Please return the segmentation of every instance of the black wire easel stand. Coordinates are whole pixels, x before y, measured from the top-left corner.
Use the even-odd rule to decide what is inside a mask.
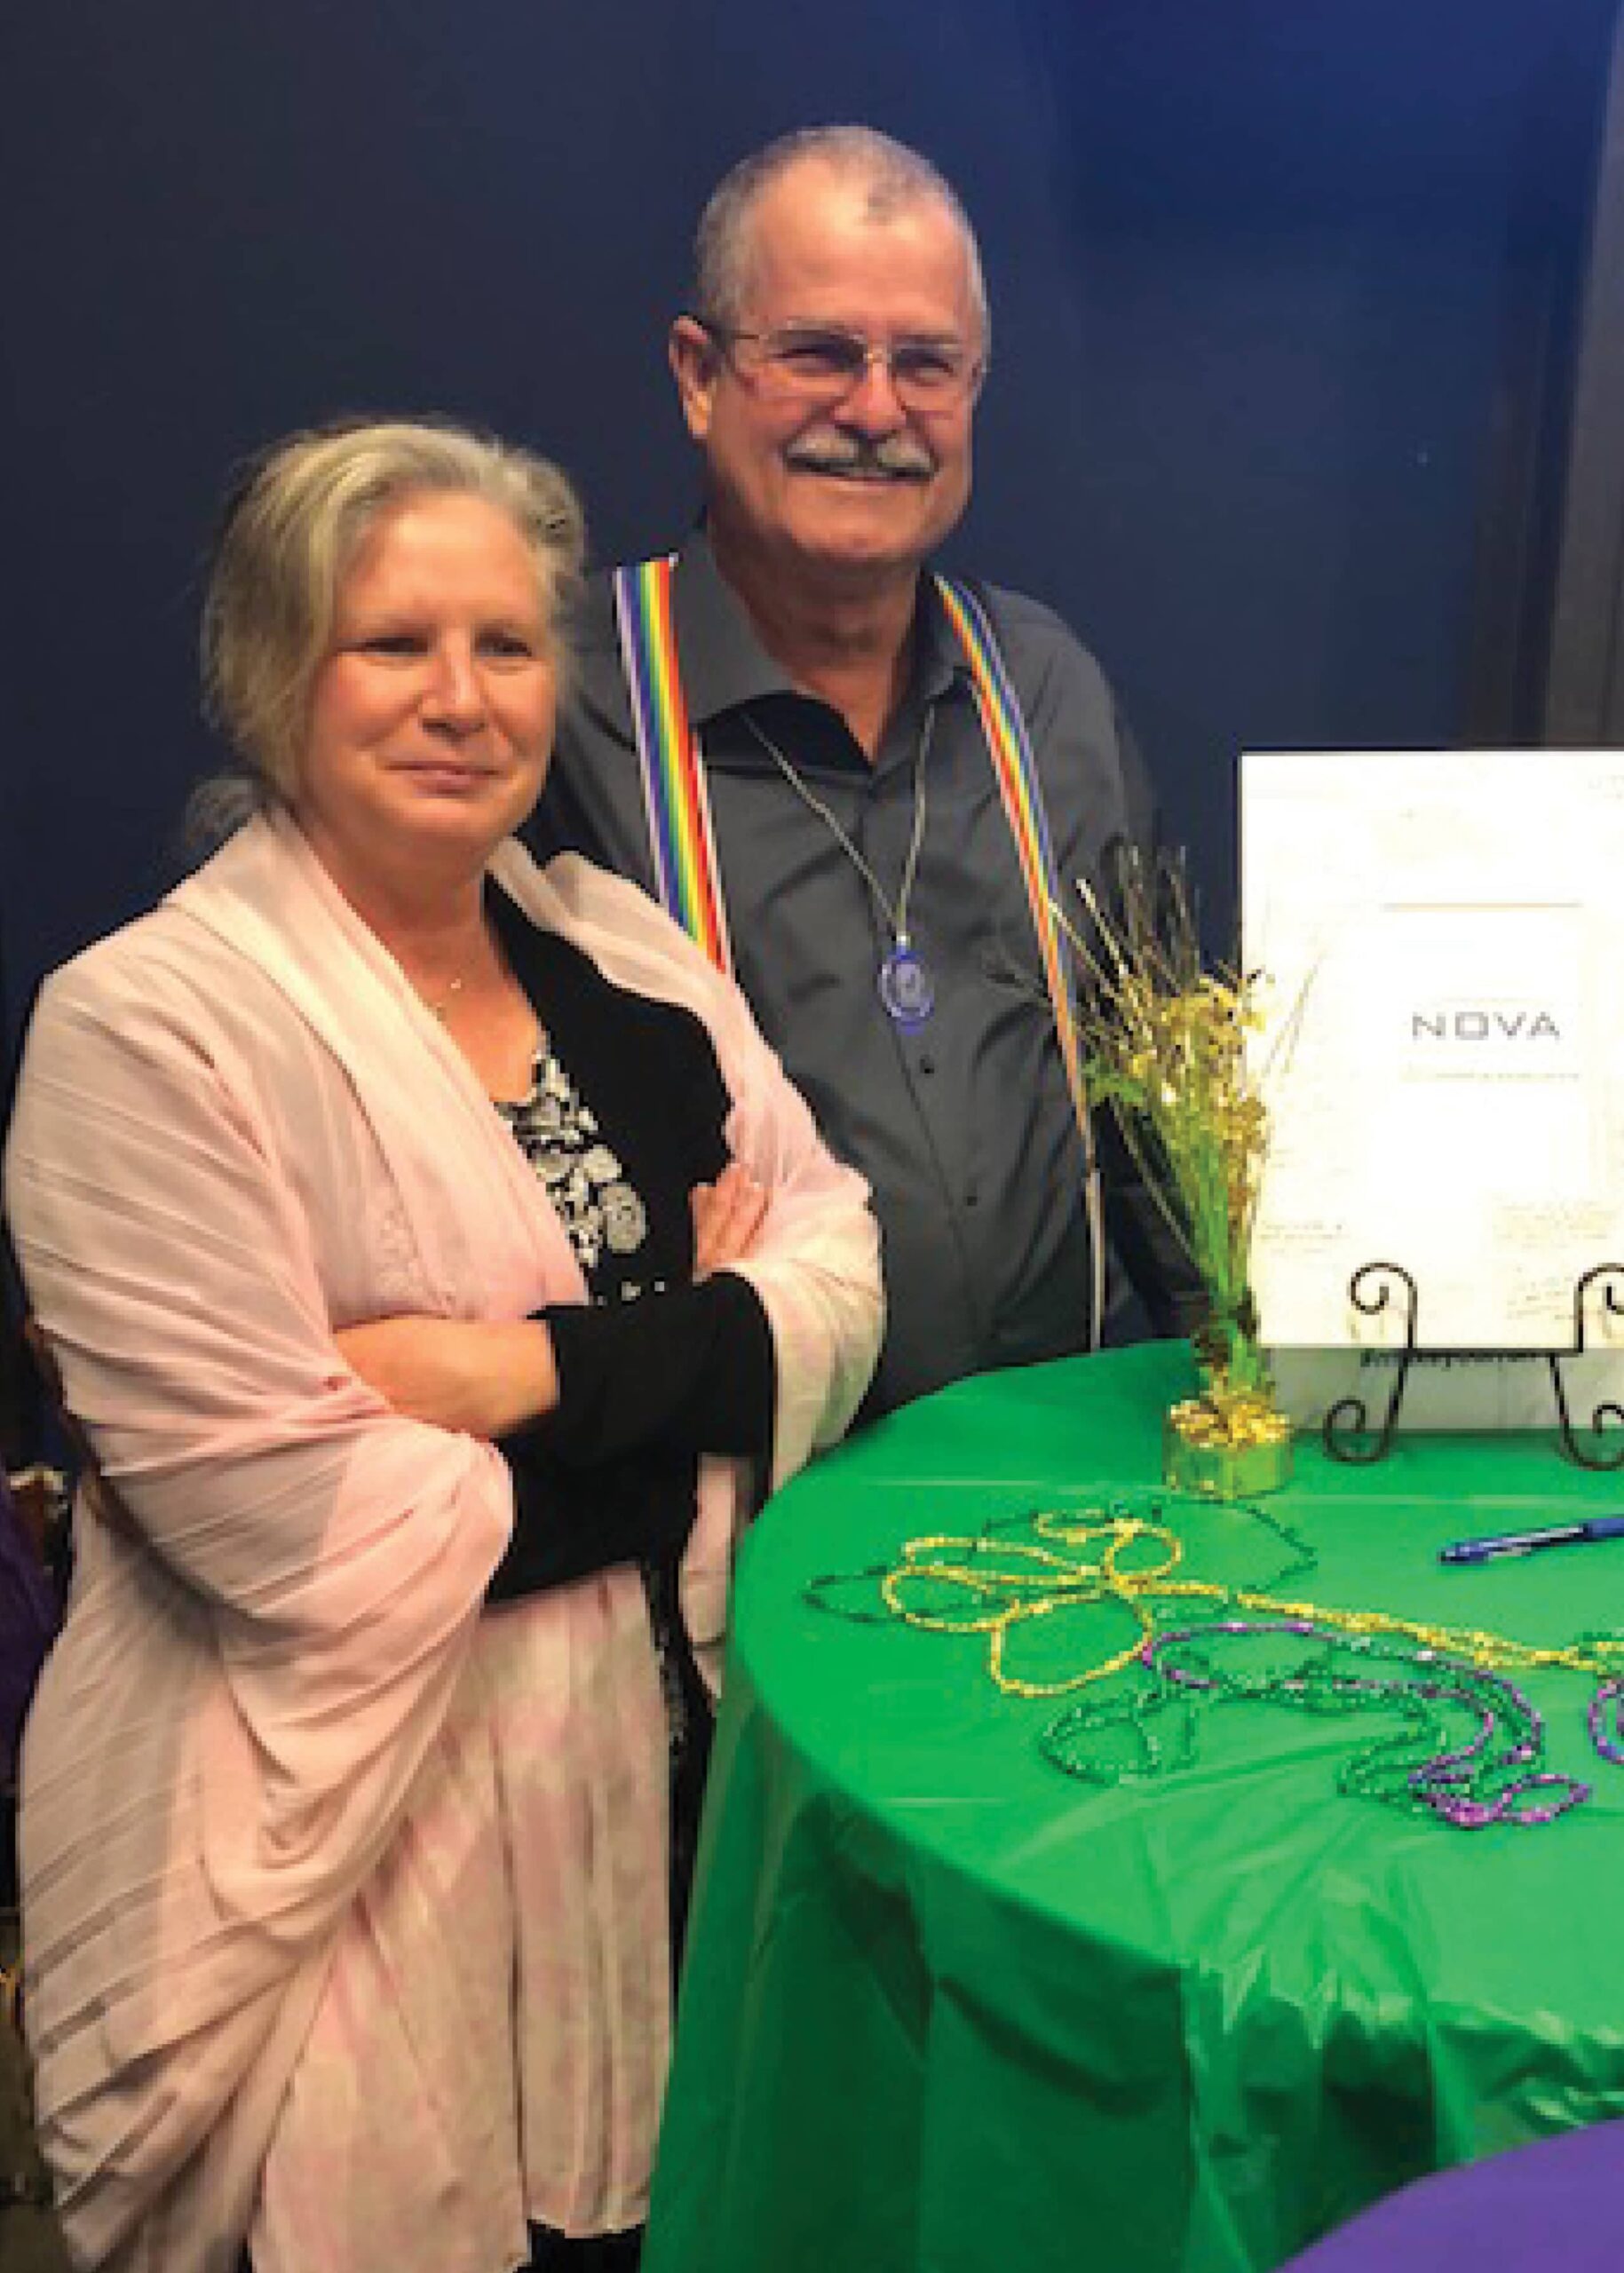
[[[1327,1411],[1321,1424],[1322,1441],[1329,1457],[1348,1464],[1373,1464],[1387,1455],[1395,1435],[1417,1345],[1420,1299],[1414,1278],[1399,1264],[1375,1261],[1359,1268],[1350,1279],[1349,1297],[1362,1315],[1378,1317],[1400,1303],[1404,1336],[1382,1422],[1374,1427],[1365,1398],[1354,1395],[1342,1399]],[[1577,1279],[1573,1297],[1573,1339],[1571,1350],[1509,1355],[1544,1354],[1549,1370],[1563,1453],[1579,1466],[1596,1472],[1624,1469],[1624,1432],[1614,1437],[1612,1450],[1601,1449],[1609,1430],[1624,1430],[1624,1406],[1609,1399],[1598,1404],[1589,1418],[1588,1435],[1596,1441],[1593,1450],[1583,1449],[1573,1423],[1562,1368],[1564,1359],[1586,1353],[1590,1320],[1597,1312],[1612,1319],[1624,1319],[1624,1264],[1609,1263],[1596,1266]]]

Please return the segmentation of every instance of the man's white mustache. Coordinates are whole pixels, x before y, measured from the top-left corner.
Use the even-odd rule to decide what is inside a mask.
[[[907,436],[890,435],[871,442],[860,437],[814,434],[802,437],[785,452],[788,462],[797,469],[832,472],[854,472],[899,479],[927,479],[935,471],[935,461],[919,443]]]

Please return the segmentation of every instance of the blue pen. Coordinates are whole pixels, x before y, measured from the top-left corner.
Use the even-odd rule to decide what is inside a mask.
[[[1612,1515],[1531,1531],[1463,1540],[1445,1546],[1439,1552],[1439,1561],[1454,1564],[1469,1564],[1526,1554],[1544,1548],[1624,1536],[1624,1515]]]

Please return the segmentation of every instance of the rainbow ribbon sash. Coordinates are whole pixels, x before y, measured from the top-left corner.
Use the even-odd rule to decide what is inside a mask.
[[[657,893],[665,907],[718,969],[730,975],[733,970],[702,750],[689,725],[670,608],[674,556],[617,568],[613,582],[625,673],[630,696]],[[985,607],[968,586],[937,574],[934,586],[969,665],[975,701],[1025,885],[1085,1166],[1085,1197],[1093,1238],[1095,1279],[1092,1336],[1097,1342],[1103,1309],[1104,1237],[1097,1166],[1082,1073],[1070,949],[1057,921],[1058,892],[1051,839],[1029,733]]]
[[[1094,1166],[1094,1152],[1077,1027],[1071,954],[1058,924],[1058,883],[1042,788],[1027,727],[985,608],[969,587],[938,574],[935,589],[965,654],[986,741],[1022,873],[1041,955],[1070,1097],[1090,1173]]]
[[[623,662],[641,764],[644,796],[657,896],[666,909],[717,969],[731,977],[733,967],[703,762],[697,737],[691,733],[678,663],[671,607],[673,558],[668,556],[618,568],[613,581]]]

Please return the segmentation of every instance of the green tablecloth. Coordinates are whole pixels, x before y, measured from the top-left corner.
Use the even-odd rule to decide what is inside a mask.
[[[1254,2273],[1415,2174],[1624,2111],[1624,1771],[1596,1761],[1584,1727],[1590,1684],[1571,1673],[1518,1677],[1549,1717],[1551,1763],[1594,1780],[1595,1798],[1550,1826],[1461,1831],[1337,1794],[1337,1770],[1372,1728],[1256,1704],[1205,1714],[1197,1763],[1156,1782],[1101,1790],[1067,1778],[1042,1757],[1036,1739],[1058,1707],[999,1697],[985,1675],[985,1642],[835,1619],[805,1604],[810,1579],[870,1565],[904,1541],[1156,1479],[1161,1413],[1191,1382],[1185,1351],[1165,1345],[980,1379],[899,1414],[819,1464],[766,1509],[741,1557],[733,1641],[645,2273]],[[1438,1564],[1444,1540],[1624,1503],[1624,1485],[1565,1466],[1544,1438],[1402,1438],[1379,1467],[1342,1468],[1301,1445],[1296,1483],[1268,1504],[1318,1552],[1311,1598],[1555,1642],[1624,1620],[1624,1540],[1461,1570]],[[1253,1581],[1279,1557],[1243,1515],[1184,1505],[1178,1518],[1195,1573]]]

